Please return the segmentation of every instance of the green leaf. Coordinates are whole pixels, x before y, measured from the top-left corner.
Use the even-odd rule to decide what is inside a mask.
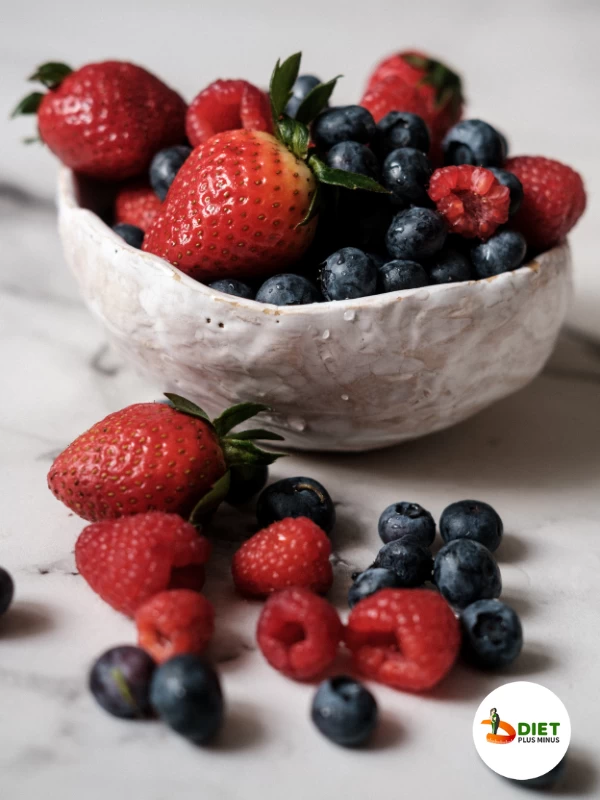
[[[303,124],[285,116],[277,122],[278,139],[299,159],[305,160],[308,152],[309,134],[308,128]]]
[[[190,401],[176,394],[170,393],[165,393],[165,397],[168,398],[175,410],[188,415],[202,419],[208,422],[212,425],[210,419],[206,413],[202,408]]]
[[[322,161],[317,156],[313,155],[309,159],[308,163],[318,180],[322,183],[341,187],[354,190],[359,189],[381,193],[390,194],[390,192],[373,179],[360,174],[329,167]]]
[[[37,81],[43,83],[47,88],[52,89],[58,87],[67,76],[74,71],[69,66],[60,62],[49,62],[38,67],[34,74],[29,77],[28,81]]]
[[[235,405],[224,411],[220,416],[213,420],[213,425],[219,437],[224,437],[235,427],[262,412],[271,410],[269,407],[263,404],[247,402]]]
[[[280,117],[284,112],[286,106],[291,96],[293,86],[298,76],[302,54],[298,52],[285,60],[282,65],[278,59],[272,74],[269,91],[274,125],[276,125]]]
[[[339,75],[333,79],[325,83],[320,84],[314,87],[306,96],[299,107],[295,117],[296,120],[307,125],[315,119],[319,113],[325,109],[336,85],[337,80],[343,76]]]
[[[230,487],[230,473],[228,470],[219,480],[214,483],[211,489],[196,505],[190,515],[189,522],[199,528],[216,510],[221,503],[225,499]]]
[[[23,98],[10,115],[12,119],[20,115],[34,114],[36,113],[45,94],[38,92],[34,92]]]
[[[226,462],[228,466],[246,465],[263,465],[267,466],[273,463],[284,454],[270,453],[262,450],[250,441],[241,439],[227,438],[222,441]]]
[[[305,226],[314,218],[318,215],[321,199],[321,184],[317,181],[316,189],[311,199],[309,207],[305,216],[295,227],[301,227]]]
[[[262,429],[252,429],[244,431],[236,432],[232,437],[234,440],[261,440],[284,441],[284,437],[278,434]]]

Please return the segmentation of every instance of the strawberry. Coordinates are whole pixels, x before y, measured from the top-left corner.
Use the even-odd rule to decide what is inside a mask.
[[[180,572],[184,572],[187,590],[198,588],[198,582],[193,579],[193,569],[201,570],[210,555],[210,542],[198,533],[197,529],[177,515],[158,512],[150,512],[116,520],[106,520],[89,525],[80,534],[75,547],[75,558],[78,571],[90,586],[105,602],[126,615],[133,616],[138,607],[155,595],[171,587],[173,582],[181,586]]]
[[[191,144],[195,147],[218,133],[230,130],[241,129],[272,132],[272,124],[268,96],[262,91],[245,80],[217,80],[201,91],[191,103],[186,114],[186,133]]]
[[[184,141],[186,104],[181,97],[145,69],[127,62],[107,61],[87,65],[75,71],[61,63],[50,63],[40,66],[30,80],[42,82],[49,90],[46,94],[34,93],[25,98],[15,110],[14,115],[36,113],[40,138],[65,165],[84,175],[104,180],[121,180],[139,175],[147,169],[152,157],[158,150]]]
[[[245,431],[237,437],[232,428],[268,408],[263,405],[249,403],[233,406],[212,422],[201,408],[176,395],[167,395],[173,405],[150,403],[136,404],[111,414],[79,437],[55,459],[48,476],[49,487],[60,500],[79,516],[91,521],[113,518],[155,510],[186,514],[196,505],[193,519],[211,510],[223,499],[229,487],[229,467],[238,464],[270,464],[279,456],[262,451],[253,444],[252,438],[282,439],[264,430]]]
[[[161,209],[162,203],[145,179],[134,179],[118,190],[114,204],[114,223],[124,223],[136,226],[145,231],[149,228]]]
[[[368,109],[373,116],[376,122],[380,121],[385,115],[394,110],[411,112],[425,119],[426,115],[426,104],[418,88],[407,83],[393,76],[389,76],[367,90],[360,101],[360,105]]]
[[[573,169],[557,161],[538,156],[520,156],[509,159],[503,168],[517,176],[523,186],[524,196],[521,208],[511,220],[511,226],[524,235],[530,247],[540,250],[547,249],[562,240],[574,226],[585,210],[587,201],[585,189],[581,176]]]

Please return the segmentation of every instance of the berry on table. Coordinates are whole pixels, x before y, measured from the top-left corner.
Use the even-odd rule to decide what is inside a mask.
[[[371,149],[365,145],[357,142],[349,141],[343,141],[333,146],[329,151],[325,157],[325,162],[332,168],[348,171],[365,175],[374,179],[378,179],[379,169],[379,165],[376,157]]]
[[[255,298],[257,302],[266,303],[282,306],[290,306],[317,303],[322,299],[316,286],[303,276],[292,274],[280,274],[267,279],[258,290]]]
[[[245,80],[217,80],[209,85],[199,93],[191,103],[187,111],[185,124],[187,137],[194,148],[203,143],[218,133],[242,129],[251,131],[270,132],[272,128],[269,102],[266,94],[260,89]]]
[[[280,480],[270,485],[263,491],[258,499],[256,511],[258,523],[261,527],[265,527],[276,521],[291,517],[307,517],[327,533],[331,533],[335,523],[336,517],[335,507],[329,494],[322,484],[311,478],[299,476]]]
[[[412,588],[421,586],[432,578],[433,566],[433,561],[430,551],[409,536],[389,542],[381,548],[372,567],[388,569],[394,571],[398,579],[398,588]]]
[[[456,283],[471,280],[474,276],[471,262],[467,255],[452,247],[445,247],[441,252],[437,254],[428,262],[427,266],[430,282],[434,284]]]
[[[423,119],[416,114],[405,111],[391,111],[382,118],[377,124],[377,132],[374,144],[376,150],[380,157],[384,157],[393,150],[400,148],[414,148],[427,155],[430,145],[429,131]]]
[[[251,287],[240,281],[233,279],[221,279],[208,284],[209,288],[213,289],[226,294],[252,300],[255,299],[255,293]]]
[[[323,294],[326,300],[341,300],[350,299],[377,294],[378,272],[377,267],[366,253],[354,247],[345,247],[330,255],[323,264],[321,275],[321,283]]]
[[[268,467],[259,465],[253,466],[238,465],[230,469],[230,486],[224,501],[231,505],[236,506],[245,504],[263,489],[267,482],[268,476]]]
[[[340,142],[351,141],[363,144],[367,144],[372,141],[375,136],[376,130],[375,122],[370,112],[364,107],[357,105],[351,105],[342,107],[336,107],[325,110],[314,120],[311,131],[313,140],[319,149],[327,151]]]
[[[152,679],[150,697],[152,705],[160,719],[181,735],[199,745],[206,744],[214,738],[222,726],[224,717],[224,700],[218,675],[212,667],[195,655],[185,654],[171,659],[157,668]]]
[[[445,165],[461,165],[466,164],[474,166],[491,167],[501,167],[506,158],[506,140],[488,123],[475,119],[460,121],[449,130],[443,140],[444,161]]]
[[[423,691],[430,689],[442,680],[454,664],[460,648],[460,630],[458,621],[447,602],[438,593],[425,589],[384,589],[358,603],[351,611],[346,628],[346,644],[351,651],[355,668],[366,677],[400,690]]]
[[[348,592],[348,604],[351,609],[361,600],[387,588],[401,588],[400,580],[397,574],[391,569],[380,567],[371,567],[366,570],[358,574]]]
[[[436,527],[431,513],[417,503],[399,502],[390,505],[381,513],[378,523],[378,533],[384,543],[402,539],[409,536],[425,547],[429,547],[434,542]]]
[[[446,544],[435,556],[433,580],[440,592],[453,607],[464,608],[477,600],[497,598],[500,594],[502,586],[501,575],[497,564],[491,552],[483,545],[471,539],[456,539]]]
[[[523,263],[527,249],[527,242],[520,232],[508,230],[501,230],[486,241],[475,245],[471,251],[471,259],[477,279],[487,278],[517,269]]]
[[[0,567],[0,617],[7,612],[13,600],[14,594],[14,583],[12,577],[4,568]]]
[[[298,76],[292,87],[292,94],[285,108],[285,113],[294,119],[302,102],[315,87],[321,83],[321,80],[315,76],[307,74]]]
[[[524,195],[523,186],[517,176],[507,170],[494,167],[488,167],[489,171],[493,173],[497,180],[503,185],[508,187],[510,194],[509,217],[512,217],[521,207]]]
[[[123,223],[117,223],[112,228],[113,231],[125,241],[125,243],[134,248],[141,250],[145,234],[144,230],[131,224]]]
[[[419,150],[408,147],[396,149],[389,153],[383,162],[382,171],[382,184],[391,191],[393,202],[404,207],[411,205],[424,206],[430,204],[426,188],[429,182],[432,172],[432,167],[426,155]]]
[[[108,650],[94,663],[89,676],[89,688],[95,699],[102,708],[114,716],[127,719],[137,719],[151,716],[151,709],[149,696],[151,680],[156,666],[152,658],[142,649],[132,646],[120,646]]]
[[[474,500],[464,500],[452,504],[445,508],[440,519],[440,532],[444,543],[458,539],[468,539],[476,541],[483,545],[492,552],[498,548],[502,540],[503,532],[503,522],[499,515],[489,504]]]
[[[391,292],[424,287],[429,284],[429,279],[427,273],[421,265],[413,261],[405,260],[394,260],[383,264],[379,269],[379,287],[381,292]]]
[[[437,212],[427,208],[418,208],[414,207],[400,212],[395,216],[386,234],[386,247],[393,258],[403,260],[419,260],[432,256],[443,248],[446,238],[446,227],[443,217]]]
[[[160,212],[162,206],[161,202],[145,179],[135,179],[128,182],[117,191],[114,203],[114,222],[127,224],[146,231]]]
[[[336,610],[324,599],[305,588],[296,587],[283,590],[271,595],[264,605],[257,625],[257,641],[261,651],[270,665],[288,677],[303,681],[317,679],[332,664],[336,656],[339,644],[343,637],[343,626]]]
[[[164,200],[171,185],[179,170],[192,151],[192,148],[184,145],[178,145],[161,150],[155,154],[150,165],[149,175],[150,183],[154,191],[160,200]]]
[[[358,681],[348,676],[341,675],[326,679],[319,687],[312,702],[311,717],[318,730],[327,738],[335,743],[345,747],[357,747],[367,742],[377,725],[378,719],[378,709],[376,701],[371,692]]]
[[[479,667],[492,669],[505,667],[512,663],[520,654],[523,643],[523,634],[520,619],[514,610],[505,604],[495,599],[476,600],[461,612],[460,619],[462,630],[462,653],[467,660]]]

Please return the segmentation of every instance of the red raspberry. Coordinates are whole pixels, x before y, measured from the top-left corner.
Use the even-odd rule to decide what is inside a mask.
[[[310,680],[318,678],[334,662],[338,646],[343,636],[343,626],[335,609],[325,600],[307,589],[297,587],[282,590],[271,596],[265,604],[259,619],[257,629],[257,642],[264,656],[271,666],[288,677],[298,680]]]
[[[186,589],[159,592],[137,609],[135,617],[138,634],[138,644],[159,664],[177,655],[189,653],[200,654],[206,647],[214,632],[214,610],[212,605],[202,594]]]
[[[173,584],[190,589],[201,589],[204,565],[210,553],[210,542],[198,533],[194,527],[177,515],[158,512],[148,512],[128,517],[94,523],[86,527],[79,536],[75,548],[76,565],[80,573],[94,591],[111,606],[122,613],[132,616],[139,606],[154,595],[168,588]]]
[[[331,544],[325,533],[311,519],[300,517],[285,519],[275,522],[246,541],[234,556],[232,566],[233,579],[236,587],[242,594],[253,597],[265,597],[274,592],[289,587],[303,587],[319,593],[324,593],[331,587],[333,576],[330,562]]]
[[[115,223],[125,223],[139,227],[144,231],[148,229],[160,211],[162,204],[160,200],[145,180],[136,180],[124,185],[118,192],[115,199],[114,208]]]
[[[186,117],[186,133],[191,144],[194,148],[216,134],[224,131],[240,129],[268,132],[272,130],[269,101],[265,93],[245,80],[217,80],[199,93],[189,106]]]
[[[546,249],[557,243],[566,236],[584,212],[586,205],[586,194],[581,176],[571,168],[557,161],[542,157],[528,156],[519,156],[508,160],[503,168],[516,175],[523,185],[524,195],[522,206],[511,222],[511,226],[520,231],[525,237],[529,245],[541,250]]]
[[[447,602],[438,593],[425,589],[384,589],[358,603],[353,609],[348,620],[346,632],[346,644],[352,652],[355,668],[367,677],[401,690],[420,691],[432,688],[447,674],[454,663],[460,649],[460,631],[458,622]]]
[[[436,204],[438,212],[444,217],[451,233],[459,234],[467,238],[479,238],[485,240],[491,236],[499,225],[507,221],[509,212],[510,194],[508,187],[502,185],[490,171],[483,168],[466,165],[446,167],[436,170],[431,177],[428,192],[430,197]]]

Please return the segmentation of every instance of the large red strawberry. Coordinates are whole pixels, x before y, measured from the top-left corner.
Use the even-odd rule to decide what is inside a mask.
[[[186,114],[186,131],[189,141],[194,147],[206,141],[217,133],[229,130],[241,129],[272,132],[271,115],[268,96],[263,91],[245,80],[217,80],[201,91],[191,103]]]
[[[251,439],[282,439],[264,430],[245,431],[237,437],[232,428],[268,408],[264,405],[249,403],[233,406],[212,422],[198,406],[176,395],[168,395],[172,405],[153,403],[135,404],[110,415],[80,436],[57,457],[48,474],[48,485],[55,495],[79,516],[91,521],[115,518],[155,510],[188,514],[195,505],[194,515],[198,516],[209,511],[223,499],[229,487],[228,467],[238,464],[270,464],[279,456],[258,449]]]
[[[114,223],[124,223],[136,226],[144,231],[148,229],[160,212],[162,204],[158,197],[145,179],[134,179],[123,186],[117,193],[114,204]]]
[[[581,176],[573,169],[557,161],[538,156],[519,156],[507,160],[504,168],[517,176],[523,186],[524,196],[522,206],[511,221],[511,226],[520,231],[525,237],[530,247],[540,250],[546,249],[562,240],[574,226],[586,208],[586,192]]]
[[[61,63],[47,63],[38,68],[31,80],[42,82],[50,90],[45,94],[35,92],[23,100],[14,113],[36,113],[40,138],[64,164],[84,175],[105,180],[120,180],[139,175],[146,170],[154,154],[160,149],[184,142],[186,105],[181,97],[148,71],[131,63],[115,61],[107,61],[87,65],[75,71]]]

